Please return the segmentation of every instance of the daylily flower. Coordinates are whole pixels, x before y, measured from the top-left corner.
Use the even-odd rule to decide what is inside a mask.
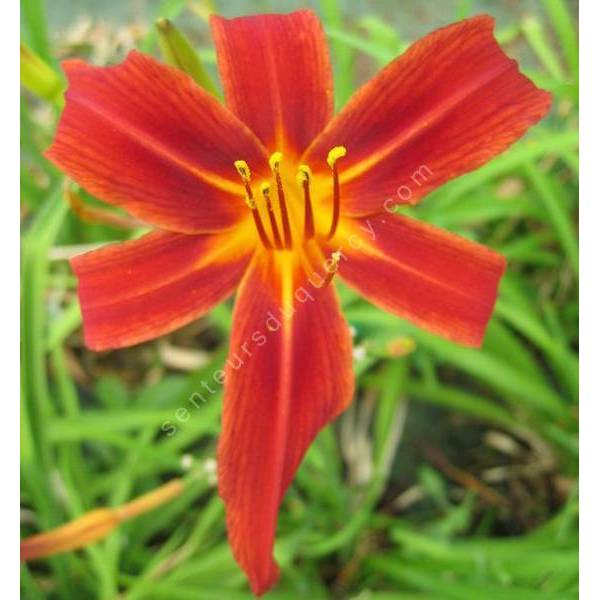
[[[228,533],[234,556],[245,571],[255,594],[262,594],[276,582],[279,570],[272,556],[279,505],[307,449],[318,432],[348,406],[353,394],[351,339],[331,281],[335,274],[373,303],[442,336],[469,346],[480,346],[506,262],[496,252],[392,211],[394,204],[415,203],[448,180],[475,169],[507,148],[548,112],[551,97],[524,77],[493,39],[493,18],[481,15],[441,29],[418,41],[358,91],[341,112],[333,117],[333,81],[324,32],[315,14],[305,10],[286,15],[263,15],[228,20],[214,16],[211,25],[225,97],[225,107],[183,73],[134,50],[121,65],[102,68],[71,59],[63,64],[70,83],[56,138],[46,155],[83,188],[156,228],[139,239],[109,246],[77,257],[71,262],[77,276],[87,346],[96,350],[124,347],[160,336],[200,317],[237,290],[230,353],[224,372],[215,373],[215,381],[224,383],[224,411],[218,453],[219,490],[226,506]]]

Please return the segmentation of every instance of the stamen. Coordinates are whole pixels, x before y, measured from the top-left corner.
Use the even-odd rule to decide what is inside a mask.
[[[269,165],[272,171],[274,172],[279,169],[279,165],[283,159],[283,153],[278,151],[273,153],[272,153],[269,159]]]
[[[251,172],[247,163],[243,160],[235,160],[234,165],[240,176],[244,185],[246,194],[245,201],[247,205],[251,210],[256,229],[263,246],[268,249],[272,249],[272,245],[267,236],[255,201],[253,195],[252,189],[250,185]]]
[[[330,283],[337,272],[339,267],[339,263],[341,259],[341,252],[336,251],[331,254],[331,256],[329,260],[325,262],[330,264],[326,269],[328,272],[321,287],[324,288]]]
[[[305,210],[304,215],[304,235],[305,239],[311,239],[314,235],[314,221],[310,193],[310,181],[312,173],[309,166],[305,165],[300,165],[296,178],[298,183],[302,187],[304,194],[304,206]]]
[[[329,151],[327,158],[327,162],[332,171],[333,181],[333,208],[332,223],[328,234],[327,239],[331,239],[335,233],[339,222],[340,204],[340,188],[337,161],[345,156],[347,152],[346,148],[343,146],[336,146]]]
[[[270,196],[270,184],[267,182],[263,182],[260,186],[261,192],[265,201],[269,218],[275,246],[277,249],[281,249],[283,247],[274,212]]]
[[[277,187],[279,204],[281,215],[283,231],[285,242],[285,248],[292,248],[292,237],[287,208],[284,189],[279,169],[279,166],[283,158],[283,154],[280,152],[274,152],[269,159],[269,164],[275,178]]]
[[[246,161],[242,160],[235,160],[234,165],[244,183],[248,183],[251,177],[251,173],[248,165]]]
[[[253,211],[256,207],[256,204],[253,198],[252,190],[250,184],[251,172],[247,163],[243,160],[236,160],[234,163],[235,168],[236,168],[242,180],[245,189],[246,195],[246,203]]]
[[[329,166],[333,169],[337,160],[346,156],[347,152],[346,148],[343,146],[336,146],[330,150],[327,157],[327,162]]]

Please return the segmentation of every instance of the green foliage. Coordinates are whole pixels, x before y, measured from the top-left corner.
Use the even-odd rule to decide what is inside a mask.
[[[197,84],[213,95],[217,95],[216,87],[206,72],[204,67],[199,57],[187,38],[174,26],[172,22],[165,18],[159,18],[155,24],[158,35],[158,43],[160,47],[162,55],[167,63],[178,68],[191,76]]]
[[[284,575],[272,598],[440,599],[568,599],[577,595],[577,402],[578,398],[577,95],[578,54],[575,20],[564,0],[540,0],[538,12],[497,31],[509,54],[517,40],[529,66],[528,75],[555,94],[552,114],[523,140],[488,165],[437,190],[410,214],[492,246],[509,257],[509,268],[483,350],[466,349],[432,336],[372,307],[345,288],[339,289],[348,319],[355,331],[357,399],[352,408],[321,434],[309,452],[282,507],[276,553]],[[41,155],[51,138],[59,109],[24,91],[21,104],[23,233],[22,254],[22,536],[58,525],[94,507],[119,504],[176,476],[184,476],[187,492],[170,504],[126,524],[104,541],[80,551],[20,566],[24,599],[239,599],[252,597],[226,543],[222,505],[215,491],[214,460],[220,413],[220,393],[194,405],[190,400],[207,376],[222,365],[227,348],[232,306],[223,304],[200,323],[170,337],[132,349],[98,355],[83,349],[74,279],[63,256],[77,245],[124,239],[122,230],[77,221],[62,198],[62,178]],[[407,46],[383,13],[355,16],[336,0],[317,2],[333,49],[338,107],[345,102],[357,85]],[[56,55],[48,39],[47,8],[41,0],[23,0],[23,39],[52,70]],[[196,367],[181,367],[169,352],[177,344],[193,349]],[[149,19],[178,18],[186,3],[169,0]],[[138,47],[156,53],[156,31],[150,26]],[[462,1],[447,20],[471,14],[474,2]],[[204,46],[199,56],[214,61],[213,51]],[[175,416],[183,407],[188,419]]]

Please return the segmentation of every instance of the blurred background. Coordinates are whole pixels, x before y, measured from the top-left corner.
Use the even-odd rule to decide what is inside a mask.
[[[283,576],[271,598],[434,599],[565,599],[577,597],[578,443],[578,248],[577,244],[578,122],[577,3],[564,0],[293,1],[107,0],[21,0],[22,78],[21,98],[22,358],[22,488],[21,525],[23,537],[49,529],[100,506],[118,506],[179,476],[185,489],[176,499],[123,525],[104,540],[79,551],[20,565],[24,599],[239,599],[252,597],[226,543],[223,508],[215,489],[215,448],[221,410],[220,395],[196,407],[188,400],[225,360],[231,323],[231,301],[177,333],[128,349],[98,354],[84,349],[75,279],[65,259],[87,248],[141,234],[125,216],[79,190],[65,195],[64,178],[41,155],[50,143],[62,104],[61,58],[81,57],[98,64],[118,62],[134,46],[162,58],[154,23],[159,16],[171,19],[192,42],[209,72],[215,77],[215,58],[206,18],[211,11],[229,16],[312,7],[324,20],[335,70],[336,104],[342,106],[354,90],[421,35],[460,18],[487,11],[497,19],[496,36],[508,54],[518,59],[526,75],[555,96],[551,114],[522,140],[485,167],[439,188],[409,214],[493,247],[508,258],[509,266],[482,351],[464,348],[425,333],[369,305],[338,284],[346,315],[353,330],[357,393],[353,406],[317,438],[286,497],[280,515],[276,552]],[[186,420],[175,417],[180,407],[189,408]]]

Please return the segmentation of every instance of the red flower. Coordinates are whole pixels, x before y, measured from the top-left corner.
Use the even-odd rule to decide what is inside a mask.
[[[74,59],[63,64],[69,79],[66,107],[48,157],[87,190],[157,228],[140,239],[111,246],[76,257],[71,263],[78,277],[87,346],[97,350],[127,346],[165,334],[202,315],[238,288],[230,353],[225,376],[223,427],[218,453],[220,493],[226,505],[229,536],[234,555],[247,574],[254,592],[261,595],[274,584],[279,573],[272,554],[279,505],[307,448],[319,430],[346,408],[352,397],[351,340],[331,282],[334,272],[373,303],[457,342],[478,347],[492,311],[506,261],[491,250],[391,211],[395,204],[414,203],[446,181],[477,168],[508,147],[548,112],[550,95],[536,88],[501,50],[493,36],[493,19],[483,15],[440,29],[422,39],[359,90],[340,113],[332,117],[333,83],[323,29],[313,12],[301,11],[286,15],[265,15],[228,20],[213,16],[211,23],[226,100],[224,107],[183,73],[133,51],[122,65],[100,69]]]

